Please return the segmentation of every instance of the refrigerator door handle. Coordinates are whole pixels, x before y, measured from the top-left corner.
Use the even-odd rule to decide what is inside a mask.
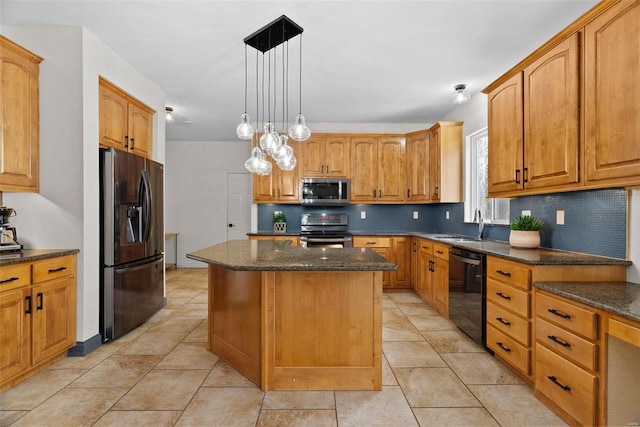
[[[152,199],[149,175],[147,169],[142,169],[139,189],[140,231],[141,229],[139,242],[144,243],[148,241],[151,230],[151,222],[153,213],[152,210]]]
[[[149,264],[150,264],[159,260],[163,257],[161,256],[157,256],[152,259],[148,260],[144,260],[144,261],[129,267],[125,267],[116,269],[115,271],[117,274],[121,274],[131,272],[137,271],[148,268]]]

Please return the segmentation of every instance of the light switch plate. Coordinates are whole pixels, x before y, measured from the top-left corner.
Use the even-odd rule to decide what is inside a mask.
[[[413,211],[413,219],[415,220],[419,219],[419,212],[417,211]]]
[[[360,215],[361,219],[366,219],[366,211],[361,211],[361,214]]]
[[[522,216],[531,216],[531,210],[522,210],[521,213]]]
[[[563,210],[557,210],[556,215],[556,224],[559,225],[564,225],[565,223],[565,211]]]
[[[445,213],[445,217],[448,221],[450,218],[450,213],[451,212],[447,211]]]

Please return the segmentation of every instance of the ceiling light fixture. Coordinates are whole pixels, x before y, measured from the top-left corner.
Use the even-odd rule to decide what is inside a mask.
[[[470,95],[465,91],[466,89],[466,85],[464,84],[459,84],[454,87],[454,89],[457,93],[457,94],[453,101],[454,104],[463,104],[469,101],[470,97]]]
[[[175,120],[173,116],[173,108],[168,106],[166,108],[165,106],[165,111],[166,115],[165,116],[165,121],[168,122],[174,122]]]
[[[251,157],[245,162],[245,166],[250,172],[268,176],[272,169],[272,164],[267,159],[267,154],[271,156],[282,170],[292,170],[297,164],[292,147],[287,144],[288,136],[297,141],[306,141],[312,133],[306,125],[301,110],[302,97],[301,93],[302,67],[302,35],[303,29],[287,17],[283,15],[244,39],[245,47],[245,111],[241,118],[241,122],[237,129],[237,136],[242,139],[252,139],[255,134],[255,128],[251,125],[247,110],[247,45],[256,49],[256,121],[262,118],[264,132],[260,138],[259,145],[252,149]],[[289,129],[287,137],[288,113],[288,69],[289,57],[288,40],[300,34],[300,88],[299,105],[300,109],[293,126]],[[280,135],[276,130],[277,80],[279,74],[282,78],[282,127]],[[259,57],[258,52],[262,52],[262,89],[258,91],[258,73]],[[267,96],[265,105],[265,62],[267,66]],[[278,74],[277,65],[279,57],[282,62],[282,68]],[[279,53],[276,48],[286,42]],[[273,107],[273,122],[270,114]],[[273,80],[272,76],[272,55],[273,57]],[[268,53],[266,61],[264,53]],[[271,96],[273,86],[273,100]]]

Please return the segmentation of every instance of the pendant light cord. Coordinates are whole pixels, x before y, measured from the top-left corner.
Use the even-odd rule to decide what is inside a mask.
[[[247,54],[247,46],[245,43],[244,47],[245,59],[244,57],[245,63],[245,71],[244,98],[244,112],[246,115],[247,111],[247,97],[248,85],[248,81]]]
[[[300,83],[299,92],[299,113],[302,114],[302,109],[301,104],[302,100],[302,96],[301,92],[302,88],[302,34],[300,34],[300,51],[299,60],[300,64],[299,71],[299,85]]]

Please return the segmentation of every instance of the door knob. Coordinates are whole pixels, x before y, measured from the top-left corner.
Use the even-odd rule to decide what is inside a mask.
[[[228,225],[229,228],[236,226],[234,224],[230,223]]]

